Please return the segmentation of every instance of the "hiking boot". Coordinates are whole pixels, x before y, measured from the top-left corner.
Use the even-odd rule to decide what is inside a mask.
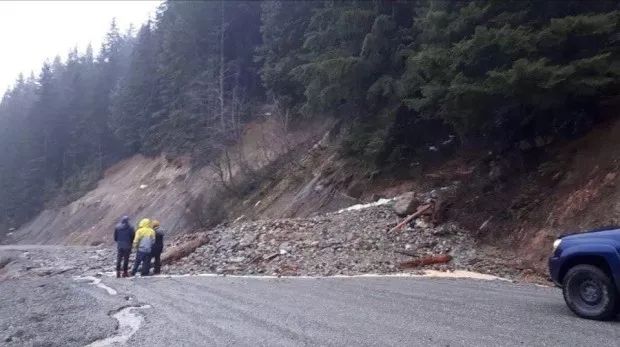
[[[122,275],[123,279],[124,278],[130,277],[127,271],[124,271]]]
[[[121,277],[121,275],[120,271],[117,271],[116,273],[116,277],[119,278]]]

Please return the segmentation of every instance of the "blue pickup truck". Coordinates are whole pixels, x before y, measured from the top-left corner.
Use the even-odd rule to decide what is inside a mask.
[[[553,253],[549,260],[549,268],[551,277],[555,284],[562,288],[565,301],[569,308],[578,316],[589,319],[602,320],[613,319],[620,310],[620,227],[596,229],[585,233],[564,235],[556,240],[553,245]]]

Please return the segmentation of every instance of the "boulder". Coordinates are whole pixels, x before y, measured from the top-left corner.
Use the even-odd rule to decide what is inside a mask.
[[[409,215],[415,212],[417,207],[420,203],[416,197],[416,194],[413,192],[407,192],[395,198],[395,200],[392,207],[395,213],[401,217]]]

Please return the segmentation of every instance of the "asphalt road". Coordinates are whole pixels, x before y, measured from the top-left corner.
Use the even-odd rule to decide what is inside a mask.
[[[566,307],[558,289],[496,281],[399,277],[310,278],[186,277],[154,277],[127,279],[85,277],[77,281],[72,275],[93,276],[107,259],[98,249],[27,246],[0,248],[0,255],[14,259],[0,273],[0,346],[83,346],[91,342],[120,341],[132,346],[207,346],[211,345],[284,346],[368,346],[620,346],[620,320],[612,322],[594,322],[575,317]],[[74,272],[36,272],[38,266],[55,267],[70,265]]]
[[[220,277],[105,279],[104,283],[118,290],[120,297],[131,295],[135,301],[152,307],[140,310],[146,320],[128,342],[133,346],[164,346],[171,345],[194,346],[220,345],[311,346],[514,346],[620,346],[620,322],[595,322],[577,318],[565,307],[559,289],[492,281],[454,279],[394,278],[263,279]],[[92,291],[102,291],[92,286]]]

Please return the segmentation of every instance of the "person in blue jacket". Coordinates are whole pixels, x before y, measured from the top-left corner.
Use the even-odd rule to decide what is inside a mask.
[[[128,264],[135,232],[134,228],[130,225],[128,216],[123,216],[120,222],[116,227],[114,231],[114,240],[117,244],[117,250],[116,273],[117,278],[121,277],[121,260],[123,264],[122,271],[122,277],[128,277]]]

